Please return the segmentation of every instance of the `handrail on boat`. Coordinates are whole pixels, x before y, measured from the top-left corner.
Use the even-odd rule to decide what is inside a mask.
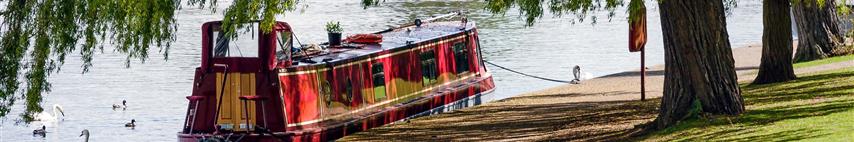
[[[406,24],[395,27],[392,27],[388,29],[381,31],[373,33],[376,34],[380,34],[388,32],[393,31],[396,29],[401,29],[399,28],[407,27],[415,25],[419,25],[422,23],[428,23],[436,21],[442,19],[450,18],[456,16],[462,16],[463,13],[460,11],[455,11],[447,14],[441,15],[427,19],[423,20],[417,19],[411,23]]]

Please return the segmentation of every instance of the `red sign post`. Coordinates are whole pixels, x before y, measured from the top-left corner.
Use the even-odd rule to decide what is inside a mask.
[[[646,70],[644,62],[645,60],[644,48],[647,41],[647,34],[646,13],[646,9],[644,5],[643,0],[632,0],[630,3],[630,7],[636,7],[637,9],[630,10],[629,31],[629,48],[630,52],[640,52],[641,59],[641,101],[645,100],[645,82]]]

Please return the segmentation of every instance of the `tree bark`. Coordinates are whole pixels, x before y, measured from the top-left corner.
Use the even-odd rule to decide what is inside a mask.
[[[796,79],[792,65],[792,40],[793,42],[791,26],[792,27],[790,14],[790,4],[789,0],[764,0],[763,3],[763,45],[761,62],[758,75],[753,83],[756,84],[764,84],[769,83],[782,82]]]
[[[665,57],[665,76],[664,91],[659,115],[654,123],[655,129],[662,129],[697,113],[702,113],[736,115],[744,112],[743,101],[741,96],[733,63],[732,53],[726,27],[724,8],[722,1],[708,0],[665,0],[659,2],[664,43]]]
[[[835,7],[836,5],[834,0],[828,0],[824,2],[824,5],[820,5],[814,0],[800,0],[793,3],[792,13],[794,16],[797,27],[799,41],[797,50],[794,61],[799,62],[810,61],[825,58],[838,46],[840,46],[841,42],[842,33],[838,22],[838,18]]]

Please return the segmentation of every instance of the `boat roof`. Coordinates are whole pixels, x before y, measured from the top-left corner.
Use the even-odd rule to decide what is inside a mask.
[[[463,22],[459,20],[452,21],[442,21],[425,23],[418,27],[413,25],[377,32],[383,36],[383,41],[379,44],[368,44],[361,48],[329,48],[321,53],[314,55],[308,56],[298,60],[293,60],[299,64],[290,67],[311,66],[309,65],[325,64],[324,62],[334,63],[351,59],[368,56],[389,50],[392,51],[399,51],[395,49],[401,49],[408,48],[408,45],[416,44],[435,39],[449,36],[460,33],[465,31],[469,31],[475,28],[475,22]]]

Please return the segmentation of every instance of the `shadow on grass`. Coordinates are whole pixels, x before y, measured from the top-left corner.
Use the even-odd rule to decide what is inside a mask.
[[[501,102],[512,101],[518,99],[549,99],[560,98],[575,97],[596,96],[614,96],[630,94],[638,94],[641,92],[637,91],[610,91],[612,92],[592,93],[580,93],[558,94],[541,94],[526,96],[521,96],[515,97],[512,99],[498,100],[494,102]]]
[[[365,132],[361,132],[344,138],[343,141],[372,141],[379,140],[402,141],[492,141],[499,140],[520,141],[543,140],[574,140],[603,141],[619,139],[641,130],[632,126],[650,121],[655,117],[657,105],[656,101],[641,102],[637,101],[610,101],[608,102],[557,103],[526,105],[500,103],[476,107],[428,117],[415,119],[406,124],[401,124],[385,127],[375,128]],[[530,96],[518,97],[512,99],[532,99],[545,100],[551,98],[566,97],[559,95],[551,95],[549,96]],[[580,94],[565,94],[574,96]]]
[[[843,91],[845,90],[854,88],[854,83],[849,83],[854,76],[854,72],[840,72],[836,73],[824,74],[802,77],[794,81],[785,82],[785,84],[775,84],[753,85],[742,86],[746,105],[764,104],[787,101],[810,99],[817,97],[836,97],[851,94],[851,91]]]
[[[761,127],[772,125],[776,122],[829,115],[854,109],[854,97],[845,95],[854,92],[854,72],[839,72],[819,75],[806,76],[794,81],[777,84],[742,86],[743,96],[750,109],[744,114],[737,117],[716,116],[684,121],[670,128],[639,137],[629,137],[642,133],[642,127],[634,127],[650,122],[656,117],[660,99],[654,99],[647,101],[618,101],[596,102],[564,103],[555,100],[562,98],[592,95],[614,95],[638,92],[611,92],[591,94],[557,94],[522,96],[494,102],[484,105],[442,114],[414,119],[407,123],[397,124],[373,129],[345,137],[340,141],[613,141],[650,139],[654,141],[674,141],[678,140],[699,141],[786,141],[821,137],[829,134],[812,128],[792,128],[767,132]]]
[[[610,77],[628,77],[639,76],[641,75],[640,71],[627,71],[625,72],[624,72],[602,76],[603,78]],[[660,70],[650,70],[646,71],[646,76],[650,77],[651,76],[664,76],[665,72],[663,69],[658,69]],[[738,71],[754,70],[758,70],[759,68],[759,66],[750,66],[746,67],[736,67],[735,70]]]
[[[681,140],[696,141],[787,141],[807,139],[829,135],[828,132],[819,131],[820,128],[811,127],[780,129],[765,130],[763,127],[772,125],[776,122],[824,116],[854,109],[854,97],[850,96],[854,91],[854,72],[836,72],[802,77],[797,80],[788,82],[763,85],[750,85],[742,86],[743,96],[748,109],[746,113],[736,117],[730,117],[704,118],[684,121],[670,128],[655,132],[649,135],[638,138],[657,141],[677,141]]]

